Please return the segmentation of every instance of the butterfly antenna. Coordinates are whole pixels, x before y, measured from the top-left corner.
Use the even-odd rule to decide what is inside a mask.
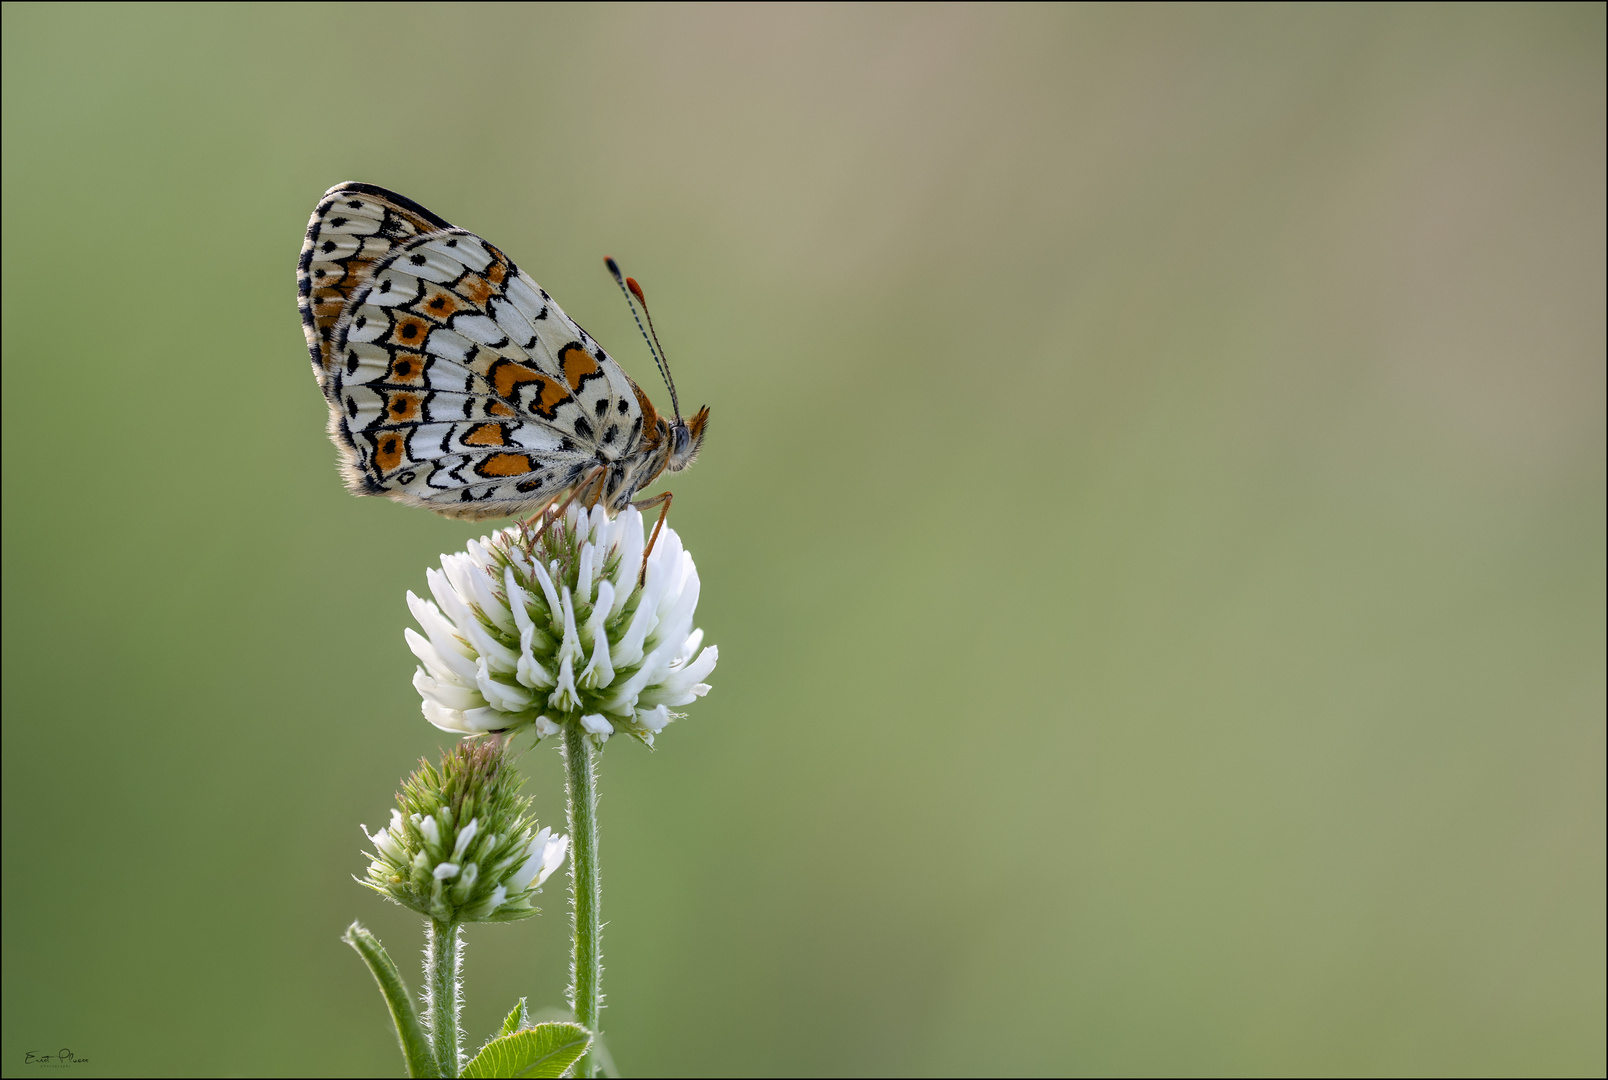
[[[656,330],[649,336],[653,328],[651,316],[648,310],[643,292],[634,278],[624,278],[614,258],[605,256],[606,265],[625,297],[641,333],[669,390],[675,416],[678,422],[681,418],[676,390],[663,354],[662,346],[657,343]],[[637,302],[641,305],[642,313],[648,317],[646,329],[637,313]]]

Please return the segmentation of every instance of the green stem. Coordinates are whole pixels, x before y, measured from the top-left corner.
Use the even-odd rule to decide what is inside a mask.
[[[598,1036],[601,1003],[600,894],[596,808],[598,799],[593,744],[578,722],[573,720],[564,727],[564,752],[566,764],[569,826],[572,844],[571,860],[573,945],[570,1001],[577,1021]],[[574,1077],[587,1078],[598,1076],[597,1054],[589,1053],[576,1062]]]
[[[395,965],[376,938],[355,920],[341,938],[356,950],[369,967],[389,1008],[396,1029],[409,1077],[434,1077],[439,1075],[435,1058],[409,993]]]
[[[461,1007],[461,928],[458,924],[442,922],[433,918],[426,921],[425,975],[426,981],[426,1020],[440,1077],[455,1078],[459,1076],[461,1043],[459,1023]]]

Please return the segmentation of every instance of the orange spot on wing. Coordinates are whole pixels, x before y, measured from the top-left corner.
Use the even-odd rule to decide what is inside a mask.
[[[441,290],[432,290],[425,298],[420,307],[431,318],[443,321],[449,317],[462,306],[458,300],[449,293]]]
[[[536,382],[539,386],[539,395],[535,404],[537,409],[545,418],[552,419],[558,406],[570,398],[568,389],[561,383],[529,368],[511,361],[500,360],[493,367],[491,374],[493,385],[498,395],[506,399],[512,397],[519,386]]]
[[[478,446],[501,446],[506,445],[506,438],[503,426],[495,423],[485,423],[476,426],[463,437],[462,442],[467,445]]]
[[[521,475],[533,471],[536,467],[534,462],[528,455],[505,453],[490,455],[475,467],[476,473],[482,476],[493,477],[507,477]]]
[[[403,392],[387,394],[386,415],[388,421],[395,422],[404,422],[417,419],[420,413],[420,399],[412,393]]]
[[[508,268],[506,263],[501,260],[494,260],[485,271],[485,276],[493,285],[501,287],[506,279]]]
[[[388,472],[399,467],[403,460],[405,441],[399,433],[386,433],[379,438],[376,445],[375,464],[383,472]]]
[[[579,343],[571,343],[561,348],[559,356],[562,370],[566,381],[572,390],[579,390],[582,380],[588,376],[598,373],[600,369],[596,360]]]
[[[481,307],[485,307],[495,292],[492,286],[486,279],[474,274],[467,274],[456,286],[474,305]]]
[[[423,344],[429,332],[429,324],[424,320],[416,316],[396,314],[390,341],[395,344],[417,348]]]
[[[418,354],[402,352],[395,355],[391,363],[387,377],[388,381],[408,383],[421,381],[425,369],[424,358]]]
[[[514,410],[501,402],[493,401],[487,403],[485,410],[487,414],[500,417],[513,417],[517,415]]]

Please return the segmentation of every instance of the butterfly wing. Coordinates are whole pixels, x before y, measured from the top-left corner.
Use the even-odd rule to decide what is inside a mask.
[[[446,227],[403,240],[370,264],[332,327],[323,382],[331,410],[330,435],[342,452],[347,483],[356,494],[378,494],[457,517],[507,516],[532,510],[579,481],[600,463],[624,471],[641,438],[644,417],[639,391],[614,360],[498,249],[470,232]]]
[[[328,189],[310,219],[298,265],[298,289],[299,307],[313,367],[322,387],[326,384],[331,341],[336,323],[354,291],[368,276],[373,264],[393,251],[396,246],[423,233],[452,228],[448,222],[413,201],[381,187],[349,181]]]

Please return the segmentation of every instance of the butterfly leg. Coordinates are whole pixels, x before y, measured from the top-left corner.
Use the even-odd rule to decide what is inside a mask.
[[[662,505],[662,509],[643,555],[641,570],[639,574],[638,587],[644,585],[648,558],[651,554],[668,514],[673,496],[671,492],[666,491],[652,497],[632,502],[632,506],[640,511],[650,509],[655,506]]]
[[[595,483],[599,485],[600,494],[603,479],[606,475],[606,467],[599,466],[594,469],[575,487],[556,511],[551,511],[552,502],[530,518],[521,522],[522,530],[540,518],[542,523],[528,537],[528,545],[531,549],[549,523],[562,517],[572,502]]]

